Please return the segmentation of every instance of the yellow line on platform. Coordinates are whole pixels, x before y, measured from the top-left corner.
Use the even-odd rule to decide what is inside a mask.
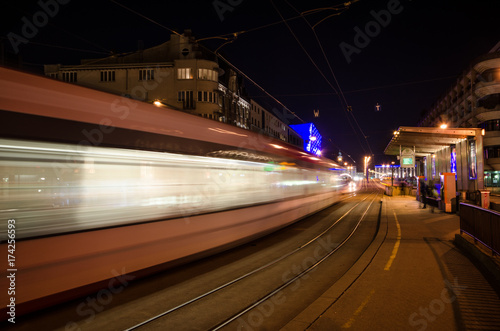
[[[393,211],[396,223],[396,225],[398,230],[397,239],[391,255],[384,269],[386,271],[390,270],[390,268],[396,256],[400,245],[401,237],[401,230],[400,225],[398,221],[397,216],[394,210]]]
[[[342,327],[343,329],[350,328],[354,322],[355,321],[355,317],[361,313],[361,312],[368,303],[372,295],[374,294],[375,290],[372,289],[368,296],[365,299],[357,309],[352,316],[349,321],[342,325]]]

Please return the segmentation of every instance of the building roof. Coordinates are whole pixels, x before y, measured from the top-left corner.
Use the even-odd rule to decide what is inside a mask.
[[[400,155],[400,150],[407,148],[415,149],[415,156],[424,156],[435,153],[443,148],[448,147],[470,137],[481,135],[481,129],[475,128],[453,128],[445,129],[429,127],[400,127],[395,133],[386,148],[384,152],[387,155]]]

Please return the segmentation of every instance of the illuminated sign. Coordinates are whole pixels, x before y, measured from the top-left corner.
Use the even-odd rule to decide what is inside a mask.
[[[305,123],[307,124],[291,125],[289,126],[301,136],[304,142],[304,150],[315,155],[320,156],[321,154],[321,147],[322,137],[321,135],[313,123]]]
[[[413,163],[413,157],[403,157],[402,162],[403,167],[405,165],[411,165],[412,167]]]
[[[427,178],[427,157],[424,157],[424,177]]]
[[[432,178],[434,179],[436,176],[436,155],[434,154],[432,155],[431,164]]]
[[[456,174],[457,173],[456,156],[456,148],[455,146],[451,146],[450,165],[451,163],[451,172]]]
[[[476,142],[474,139],[470,139],[469,141],[468,139],[468,157],[469,175],[469,179],[473,179],[473,180],[477,178],[477,157],[476,152],[477,154],[476,147]]]
[[[405,148],[400,154],[400,164],[402,168],[413,168],[415,165],[414,151],[413,150],[409,148]]]

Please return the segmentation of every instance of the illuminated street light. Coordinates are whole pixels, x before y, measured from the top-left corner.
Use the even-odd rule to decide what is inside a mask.
[[[395,186],[393,185],[394,181],[394,171],[395,163],[393,160],[391,163],[391,187]],[[392,188],[391,190],[393,190]]]
[[[163,105],[162,104],[160,101],[156,100],[153,102],[154,105],[159,107]]]
[[[368,169],[368,165],[371,158],[370,156],[365,156],[364,161],[364,172],[366,176],[367,182],[369,181],[369,172],[367,171]]]
[[[440,127],[442,129],[446,129],[447,128],[447,124],[441,124]]]

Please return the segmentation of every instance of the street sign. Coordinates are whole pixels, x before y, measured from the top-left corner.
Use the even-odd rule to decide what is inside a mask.
[[[413,150],[408,148],[407,148],[402,151],[401,150],[400,165],[403,168],[414,168],[415,166],[415,154]]]

